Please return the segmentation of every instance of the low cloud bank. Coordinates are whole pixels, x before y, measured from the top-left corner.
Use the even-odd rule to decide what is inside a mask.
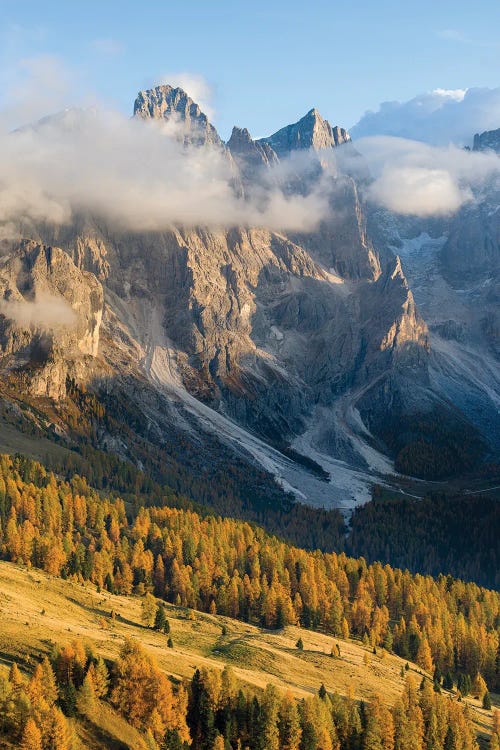
[[[500,159],[494,154],[469,153],[449,142],[470,142],[475,131],[500,126],[500,89],[438,90],[405,103],[384,103],[376,113],[367,113],[353,130],[354,148],[343,147],[320,154],[324,170],[318,170],[317,153],[297,152],[262,174],[245,198],[239,196],[237,169],[228,154],[217,148],[184,148],[185,125],[181,121],[145,122],[102,108],[69,109],[12,132],[12,124],[66,99],[77,87],[69,85],[72,78],[56,58],[47,57],[22,62],[11,76],[0,101],[0,240],[17,237],[19,225],[31,222],[70,223],[75,213],[87,212],[106,221],[111,227],[131,231],[161,231],[174,225],[218,227],[239,226],[260,226],[279,231],[310,231],[331,214],[330,177],[344,170],[359,177],[372,201],[397,213],[425,216],[452,213],[476,196],[489,181],[499,178]],[[180,72],[169,79],[171,83],[182,84],[195,99],[210,102],[210,89],[202,77]]]
[[[287,196],[277,187],[254,201],[239,198],[234,188],[236,174],[232,162],[224,152],[213,148],[184,148],[182,144],[182,124],[171,121],[165,124],[130,119],[116,112],[95,110],[70,110],[45,119],[35,125],[0,136],[0,222],[6,227],[17,219],[69,223],[74,211],[88,211],[123,229],[147,231],[164,229],[173,224],[215,226],[245,225],[264,226],[278,230],[305,230],[313,228],[326,213],[328,201],[320,185],[307,196]]]
[[[374,180],[368,188],[368,196],[371,201],[396,213],[420,216],[438,216],[454,213],[464,204],[475,200],[485,188],[500,182],[500,158],[495,154],[470,152],[454,146],[436,147],[407,139],[386,137],[363,138],[356,144],[366,159]]]

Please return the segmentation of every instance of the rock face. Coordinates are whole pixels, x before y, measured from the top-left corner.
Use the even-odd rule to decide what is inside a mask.
[[[259,172],[264,169],[265,170],[277,165],[279,161],[277,155],[268,143],[260,141],[253,140],[249,132],[246,128],[239,128],[235,126],[227,145],[240,171],[243,180],[249,187],[254,181],[259,179]]]
[[[474,134],[473,149],[475,151],[486,151],[491,150],[500,154],[500,128],[492,131],[486,131],[481,134]]]
[[[87,216],[79,216],[68,226],[43,225],[31,230],[32,239],[10,253],[0,267],[0,296],[26,307],[46,293],[61,299],[74,317],[72,327],[15,322],[4,313],[0,320],[3,373],[37,372],[25,385],[31,394],[62,398],[67,374],[89,383],[113,405],[125,401],[134,415],[126,429],[145,430],[161,446],[174,428],[198,442],[201,456],[210,430],[248,460],[269,468],[279,465],[280,480],[310,502],[345,504],[353,491],[337,480],[335,472],[393,472],[394,448],[387,440],[386,425],[404,424],[403,439],[418,440],[420,419],[439,405],[440,420],[465,407],[459,396],[450,399],[437,368],[451,367],[449,358],[437,359],[432,347],[433,337],[419,311],[405,273],[407,256],[398,257],[386,241],[375,243],[368,227],[362,181],[338,164],[332,171],[321,163],[324,149],[351,150],[347,131],[332,127],[315,110],[270,137],[254,141],[246,129],[235,128],[226,147],[198,106],[180,89],[164,86],[140,93],[133,108],[136,118],[166,120],[177,119],[183,126],[185,148],[223,147],[246,194],[267,189],[262,175],[280,171],[284,158],[311,156],[311,174],[274,186],[287,196],[297,190],[305,195],[321,189],[329,196],[330,213],[315,231],[286,234],[252,226],[214,229],[174,227],[162,232],[118,232]],[[314,458],[332,473],[331,484],[315,482],[269,448],[290,443]],[[450,233],[448,251],[439,244],[443,267],[452,268],[460,254],[460,231]],[[476,222],[466,219],[472,235],[464,235],[467,247],[480,243],[481,216]],[[492,254],[485,248],[484,269],[491,268],[498,251],[498,237],[492,217]],[[454,331],[458,340],[457,327],[433,317],[443,331]],[[117,445],[117,435],[99,437],[103,445]],[[492,316],[483,322],[493,331],[497,324]],[[377,237],[390,237],[380,230]]]
[[[93,274],[78,269],[62,249],[44,246],[32,241],[25,241],[6,258],[2,260],[0,267],[0,342],[1,368],[3,373],[22,373],[32,395],[60,399],[66,394],[66,375],[85,379],[85,371],[92,371],[92,360],[97,356],[103,305],[103,288]]]
[[[314,107],[295,124],[286,126],[267,138],[260,139],[259,143],[267,143],[279,157],[285,156],[296,150],[311,149],[318,151],[331,148],[350,142],[351,138],[346,130],[337,126],[333,128],[329,122],[323,119],[318,111]]]
[[[183,125],[184,131],[183,135],[185,143],[191,145],[211,145],[223,148],[223,143],[213,125],[209,122],[207,117],[201,110],[198,104],[193,101],[183,89],[166,85],[161,85],[149,90],[139,92],[134,103],[134,116],[141,119],[170,120],[176,120]]]

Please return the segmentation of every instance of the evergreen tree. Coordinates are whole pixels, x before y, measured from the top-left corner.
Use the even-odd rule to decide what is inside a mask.
[[[70,750],[70,732],[65,718],[62,712],[55,706],[50,709],[49,719],[48,740],[48,747],[52,750]]]
[[[154,629],[160,632],[165,632],[165,627],[167,623],[166,611],[164,606],[162,604],[158,604],[156,610],[154,622]]]
[[[424,637],[420,642],[416,656],[416,663],[423,669],[428,672],[432,672],[434,667],[430,647],[427,638]]]
[[[104,698],[108,695],[110,679],[109,678],[109,672],[103,659],[99,657],[96,662],[91,663],[87,672],[87,675],[92,682],[96,697],[100,699]]]
[[[147,627],[151,627],[154,625],[157,608],[156,601],[155,597],[150,594],[151,593],[146,593],[142,599],[141,608],[141,619],[143,624]]]
[[[280,739],[278,725],[278,716],[280,705],[280,698],[276,687],[272,685],[267,685],[262,700],[261,705],[259,727],[259,746],[260,750],[280,750],[279,743]]]
[[[163,750],[183,750],[184,744],[178,731],[178,730],[167,729],[164,740]]]
[[[452,675],[450,671],[447,671],[444,676],[443,681],[443,687],[447,690],[453,690],[454,684]]]
[[[97,697],[95,691],[93,682],[91,677],[87,674],[80,689],[79,689],[77,697],[76,705],[78,713],[87,714],[93,711]]]
[[[299,750],[302,733],[298,708],[295,700],[291,694],[288,693],[283,696],[279,709],[278,727],[279,735],[279,746],[281,750]]]
[[[42,737],[40,730],[35,722],[32,718],[28,718],[21,739],[20,750],[43,750]]]

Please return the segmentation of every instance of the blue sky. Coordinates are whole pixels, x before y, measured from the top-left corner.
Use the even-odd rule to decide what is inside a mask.
[[[16,89],[18,79],[26,74],[25,59],[53,57],[51,71],[45,75],[45,86],[54,78],[59,97],[46,96],[48,110],[57,103],[72,104],[96,98],[128,113],[138,90],[180,73],[204,77],[211,88],[212,119],[224,137],[228,137],[233,124],[247,127],[255,137],[265,135],[298,118],[314,105],[333,123],[351,127],[367,109],[376,109],[381,101],[410,99],[417,94],[438,88],[459,89],[478,86],[493,87],[500,86],[500,1],[426,0],[406,2],[402,0],[359,0],[356,4],[289,0],[243,2],[222,0],[158,2],[74,0],[64,3],[59,0],[0,0],[0,82],[3,92]]]

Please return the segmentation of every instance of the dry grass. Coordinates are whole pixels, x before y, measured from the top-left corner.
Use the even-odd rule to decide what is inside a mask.
[[[380,694],[386,703],[392,704],[402,691],[401,667],[406,663],[398,657],[380,651],[376,656],[356,641],[339,639],[294,627],[278,631],[269,631],[224,617],[198,613],[166,605],[174,648],[167,648],[168,637],[140,625],[141,603],[139,598],[98,593],[95,587],[55,578],[36,570],[32,570],[0,561],[0,662],[7,667],[14,658],[30,671],[37,655],[48,652],[53,644],[63,644],[75,637],[91,642],[95,651],[106,659],[115,659],[125,638],[137,638],[154,657],[165,672],[179,678],[191,677],[197,666],[220,668],[230,663],[241,683],[260,689],[270,682],[301,697],[314,693],[323,682],[328,691],[346,695],[350,689],[357,699],[367,699],[374,693]],[[110,740],[114,736],[124,741],[123,728],[117,725],[121,720],[112,711],[98,723]],[[491,714],[479,709],[477,701],[469,701],[480,729],[485,732],[491,724]],[[332,658],[329,653],[336,642],[340,648],[340,658]],[[300,635],[305,649],[301,652],[294,646]],[[82,737],[83,745],[92,749],[89,739]],[[410,665],[420,679],[420,670],[414,665]],[[89,730],[82,724],[79,733]],[[498,696],[493,696],[494,704],[498,705]],[[222,634],[223,625],[227,632]]]
[[[44,437],[37,436],[26,434],[15,426],[4,422],[0,417],[0,453],[12,455],[19,453],[38,461],[44,462],[48,456],[55,458],[61,458],[71,453],[68,449]]]

